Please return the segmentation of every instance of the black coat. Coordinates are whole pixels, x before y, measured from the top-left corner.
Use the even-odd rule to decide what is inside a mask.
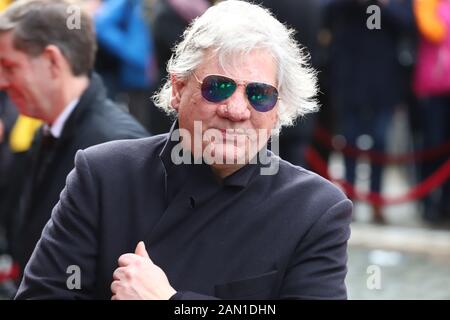
[[[390,1],[387,6],[381,6],[381,29],[370,30],[367,26],[367,20],[371,15],[366,12],[369,5],[378,3],[374,1],[363,2],[352,0],[329,0],[324,15],[324,25],[332,34],[332,41],[330,47],[329,73],[330,77],[330,87],[336,111],[343,114],[354,112],[353,105],[358,109],[364,108],[368,119],[385,110],[390,111],[397,104],[403,101],[408,82],[404,69],[401,64],[401,42],[414,33],[414,19],[411,0],[399,1]]]
[[[108,141],[123,139],[141,138],[149,135],[145,129],[140,125],[128,114],[123,111],[116,105],[106,98],[106,92],[100,78],[95,73],[91,79],[88,87],[82,95],[78,104],[66,122],[60,138],[51,149],[47,160],[37,169],[36,158],[40,148],[42,135],[40,130],[35,138],[30,153],[30,163],[26,179],[17,210],[12,213],[9,241],[12,255],[23,268],[28,260],[41,234],[43,228],[50,217],[52,209],[59,199],[59,195],[65,184],[67,174],[71,171],[74,165],[74,157],[77,150]],[[40,172],[40,177],[35,173]]]
[[[74,169],[68,177],[67,184],[56,207],[28,264],[16,299],[110,299],[112,278],[120,254],[134,252],[137,242],[143,240],[153,262],[164,270],[171,284],[178,292],[176,299],[254,299],[345,298],[346,252],[352,205],[345,195],[329,182],[317,175],[281,160],[278,173],[274,175],[261,175],[258,165],[247,165],[220,182],[216,180],[207,165],[175,165],[171,160],[171,148],[166,134],[145,139],[111,142],[77,152]],[[68,267],[78,265],[80,272],[81,288],[69,290],[66,283],[73,270],[67,273]]]
[[[6,199],[7,190],[11,187],[10,173],[12,167],[14,167],[16,160],[14,154],[10,148],[9,143],[10,134],[17,118],[17,111],[15,107],[8,98],[5,92],[0,92],[0,120],[2,121],[4,129],[3,141],[0,141],[0,229],[4,227],[6,217],[3,209],[3,203]]]

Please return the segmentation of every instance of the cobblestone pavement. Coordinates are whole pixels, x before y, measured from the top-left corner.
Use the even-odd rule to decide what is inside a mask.
[[[446,256],[431,256],[426,254],[404,253],[397,251],[388,251],[350,246],[349,251],[348,273],[346,281],[349,299],[443,299],[450,300],[450,257]],[[380,278],[374,280],[374,277],[379,275]]]
[[[348,276],[346,280],[349,299],[443,299],[450,300],[450,225],[430,226],[422,220],[422,211],[421,202],[417,200],[384,207],[383,212],[386,222],[385,226],[378,226],[371,224],[373,214],[372,207],[366,203],[359,201],[354,201],[354,222],[352,226],[352,234],[349,244]],[[383,175],[382,195],[392,198],[403,196],[416,185],[421,182],[415,176],[415,171],[413,165],[407,166],[386,166]],[[409,152],[404,141],[408,141],[405,129],[397,128],[401,134],[390,134],[393,138],[388,142],[391,154],[399,154]],[[357,178],[356,187],[362,192],[367,192],[369,188],[370,167],[363,161],[357,165]],[[337,178],[344,178],[343,155],[333,154],[329,168],[332,175]],[[397,124],[403,125],[407,122],[397,120]]]

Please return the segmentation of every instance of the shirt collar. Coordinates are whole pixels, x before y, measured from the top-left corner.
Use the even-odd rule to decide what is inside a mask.
[[[54,138],[60,138],[66,122],[70,115],[73,111],[77,105],[79,101],[79,99],[74,99],[68,104],[53,123],[50,127],[47,123],[44,126],[44,131],[50,131],[50,132]]]

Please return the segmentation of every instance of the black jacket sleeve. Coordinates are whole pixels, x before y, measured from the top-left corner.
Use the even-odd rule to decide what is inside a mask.
[[[347,271],[347,242],[350,236],[350,225],[352,213],[352,204],[350,200],[346,199],[339,202],[327,210],[313,225],[305,236],[300,241],[293,256],[289,261],[286,273],[280,293],[280,299],[347,299],[345,282],[344,284]]]

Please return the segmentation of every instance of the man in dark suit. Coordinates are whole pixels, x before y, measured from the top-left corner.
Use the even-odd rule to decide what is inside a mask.
[[[55,205],[64,186],[66,177],[73,167],[73,158],[77,150],[111,140],[139,138],[148,136],[147,132],[134,119],[108,100],[101,79],[92,70],[96,48],[94,32],[90,18],[83,13],[79,18],[79,25],[69,29],[69,4],[59,1],[36,1],[26,4],[20,2],[12,5],[0,16],[0,58],[1,64],[0,89],[5,90],[22,114],[43,120],[45,124],[35,138],[31,151],[29,169],[16,204],[6,212],[10,218],[9,243],[12,254],[22,268],[25,266]]]
[[[329,58],[328,65],[330,106],[334,114],[336,134],[342,134],[348,146],[356,146],[360,136],[367,135],[373,139],[371,150],[382,153],[386,152],[389,128],[396,109],[406,101],[410,81],[407,68],[413,63],[412,52],[408,52],[407,47],[414,48],[412,37],[415,31],[411,0],[344,0],[324,0],[324,30],[331,37],[327,49]],[[370,163],[370,192],[380,193],[382,189],[383,165],[375,161]],[[356,170],[357,158],[349,156],[344,157],[346,180],[354,186],[356,180]],[[373,203],[373,221],[379,223],[385,223],[382,206]],[[379,29],[373,29],[374,17],[381,23]],[[380,11],[375,14],[367,8],[375,5]]]
[[[4,225],[4,212],[1,210],[3,201],[5,200],[5,195],[8,189],[8,174],[13,165],[14,155],[9,145],[9,140],[12,129],[17,118],[17,111],[8,98],[5,92],[0,91],[0,230],[3,231]]]
[[[346,252],[352,204],[339,189],[315,174],[280,159],[265,147],[272,135],[272,150],[276,149],[277,135],[281,127],[291,124],[296,117],[314,109],[316,75],[304,63],[305,57],[287,29],[263,8],[243,1],[225,1],[208,9],[186,32],[168,65],[170,77],[154,101],[166,112],[175,113],[179,116],[170,133],[132,141],[115,141],[77,152],[74,169],[68,176],[66,186],[26,268],[16,299],[269,299],[345,299]]]

